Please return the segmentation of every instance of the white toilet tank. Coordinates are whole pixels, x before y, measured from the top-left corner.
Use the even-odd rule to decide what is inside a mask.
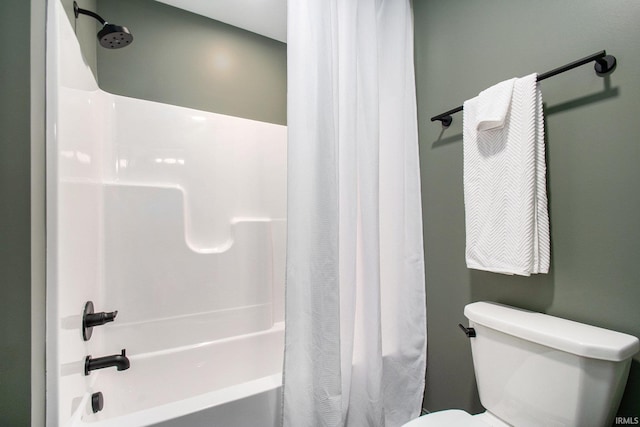
[[[475,329],[476,337],[470,338],[477,385],[481,402],[488,412],[509,424],[520,427],[558,426],[593,427],[611,426],[627,380],[632,356],[640,349],[640,343],[636,337],[539,313],[514,308],[494,303],[476,302],[466,306],[464,312],[469,321],[469,326]]]

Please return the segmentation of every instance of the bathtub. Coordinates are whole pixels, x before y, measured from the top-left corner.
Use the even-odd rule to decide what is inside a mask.
[[[70,427],[90,426],[95,427],[246,427],[250,426],[275,427],[279,425],[281,416],[281,374],[284,343],[284,323],[280,322],[268,330],[201,344],[143,354],[129,356],[131,366],[129,370],[119,372],[112,368],[91,372],[91,389],[76,402],[78,406],[71,420]],[[91,394],[102,391],[104,402],[103,410],[94,414],[91,407]]]

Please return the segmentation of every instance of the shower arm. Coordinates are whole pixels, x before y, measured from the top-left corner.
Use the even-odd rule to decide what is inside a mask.
[[[73,5],[75,18],[77,19],[79,16],[79,14],[83,14],[92,17],[97,20],[103,25],[107,22],[106,21],[96,13],[85,9],[83,9],[78,6],[76,1],[74,1]]]

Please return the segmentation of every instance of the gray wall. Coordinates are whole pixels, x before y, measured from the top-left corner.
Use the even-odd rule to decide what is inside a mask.
[[[0,126],[1,131],[0,142],[0,426],[25,426],[30,424],[31,332],[30,306],[31,302],[30,243],[30,126],[30,2],[22,0],[2,0],[0,4],[0,40],[11,40],[0,47]]]
[[[95,77],[97,77],[97,33],[102,27],[97,20],[91,17],[81,14],[76,20],[73,7],[74,0],[60,0],[69,20],[70,21],[79,41],[83,55],[87,64],[91,69]],[[97,7],[96,0],[75,0],[80,8],[96,12]]]
[[[128,27],[134,36],[133,45],[117,50],[109,50],[99,47],[97,55],[99,86],[112,93],[278,124],[286,124],[286,44],[201,16],[150,0],[98,0],[98,13],[110,22]]]
[[[428,322],[428,365],[425,407],[429,410],[458,407],[474,412],[482,410],[476,392],[468,339],[457,329],[457,322],[465,322],[463,306],[473,301],[484,300],[501,302],[640,336],[640,275],[637,268],[640,257],[640,119],[640,1],[567,0],[560,2],[553,0],[527,1],[415,0],[415,49],[424,212]],[[455,114],[452,126],[444,132],[439,124],[430,122],[429,117],[458,106],[481,90],[504,79],[548,70],[603,49],[617,56],[618,68],[609,78],[596,77],[591,64],[542,82],[548,150],[548,182],[552,239],[552,267],[550,273],[525,279],[466,269],[464,257],[465,242],[462,173],[462,113]],[[640,358],[636,354],[619,414],[640,417]]]

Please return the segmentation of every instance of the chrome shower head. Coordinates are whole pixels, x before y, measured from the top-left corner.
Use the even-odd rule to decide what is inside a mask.
[[[104,27],[96,34],[100,45],[106,48],[113,49],[124,47],[132,43],[133,37],[127,27],[117,25],[108,23],[100,16],[96,13],[91,11],[79,8],[75,0],[73,4],[74,10],[74,14],[77,19],[80,14],[84,14],[98,20]]]

